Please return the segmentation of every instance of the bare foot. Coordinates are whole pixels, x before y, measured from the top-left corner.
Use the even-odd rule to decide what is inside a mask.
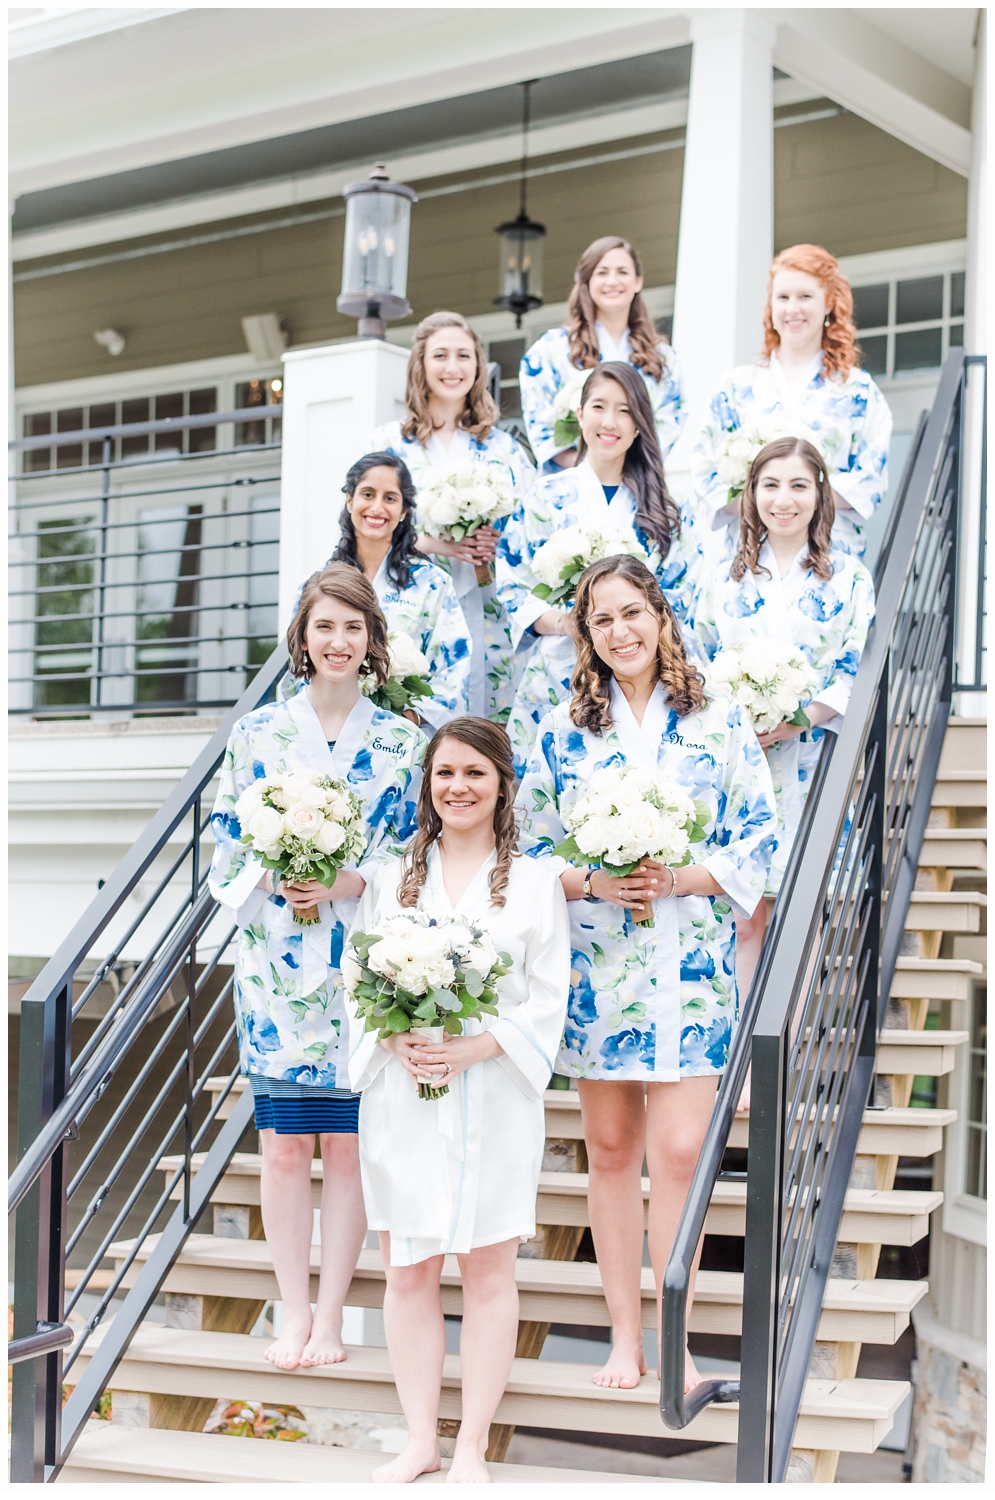
[[[752,1068],[748,1069],[746,1079],[742,1089],[738,1103],[736,1112],[741,1113],[749,1110],[751,1101],[751,1076]]]
[[[283,1329],[278,1339],[268,1347],[264,1354],[265,1359],[281,1369],[290,1370],[298,1367],[301,1362],[301,1354],[308,1342],[311,1331],[311,1322],[295,1322],[285,1319]]]
[[[613,1344],[611,1355],[605,1364],[592,1378],[594,1384],[604,1388],[632,1389],[637,1386],[642,1375],[646,1374],[647,1367],[644,1359],[641,1345],[627,1349]]]
[[[341,1337],[341,1320],[337,1323],[319,1321],[316,1315],[312,1325],[310,1336],[300,1356],[300,1366],[305,1367],[314,1367],[334,1364],[346,1360],[346,1354]]]
[[[433,1441],[422,1445],[409,1442],[401,1453],[386,1464],[373,1471],[371,1476],[372,1482],[382,1484],[404,1484],[413,1482],[420,1474],[439,1471],[441,1464],[437,1441]]]
[[[684,1390],[685,1394],[692,1390],[696,1385],[700,1383],[703,1377],[698,1372],[689,1351],[687,1351],[685,1358],[685,1379]]]
[[[461,1444],[457,1441],[446,1482],[452,1483],[488,1484],[492,1482],[485,1463],[486,1439],[482,1445]]]

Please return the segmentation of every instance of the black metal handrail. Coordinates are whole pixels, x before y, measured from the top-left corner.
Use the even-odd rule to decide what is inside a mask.
[[[271,697],[288,664],[284,646],[275,650],[21,1001],[18,1160],[9,1182],[9,1212],[15,1213],[14,1300],[11,1478],[16,1482],[48,1482],[56,1477],[210,1197],[251,1118],[251,1096],[239,1098],[228,1120],[219,1115],[226,1092],[209,1100],[206,1080],[227,1068],[229,1090],[237,1075],[228,952],[235,931],[207,888],[208,863],[200,849],[209,832],[209,793],[235,722]],[[72,1023],[113,982],[118,988],[92,1035],[72,1055]],[[83,1352],[85,1365],[63,1408],[63,1384]],[[136,914],[128,901],[144,878],[153,888]],[[136,1057],[120,1099],[107,1093]],[[90,1338],[112,1311],[114,1318],[97,1344]],[[75,1261],[73,1290],[65,1294],[68,1258]],[[91,974],[92,952],[114,934]],[[168,1017],[160,1032],[149,1029],[165,1005]],[[179,1166],[162,1164],[179,1150]],[[126,1250],[118,1242],[125,1232],[132,1236]],[[137,944],[143,957],[128,958]]]
[[[668,1427],[681,1430],[710,1402],[740,1402],[737,1482],[779,1482],[784,1478],[863,1115],[873,1081],[875,1049],[903,933],[955,682],[954,599],[958,524],[962,506],[962,420],[969,360],[954,349],[944,366],[932,412],[920,420],[876,568],[877,610],[838,740],[828,736],[687,1199],[663,1283],[661,1414]],[[705,1380],[684,1394],[687,1306],[692,1266],[748,1067],[752,1069],[740,1380]],[[984,609],[982,560],[977,608]]]

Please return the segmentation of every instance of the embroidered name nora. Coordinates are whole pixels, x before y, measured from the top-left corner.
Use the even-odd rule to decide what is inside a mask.
[[[680,734],[675,731],[671,731],[667,737],[670,743],[675,744],[679,744],[685,748],[706,751],[706,747],[702,744],[696,742],[686,741]]]
[[[401,755],[405,754],[405,746],[399,743],[389,744],[384,742],[377,736],[373,742],[373,748],[391,755]]]

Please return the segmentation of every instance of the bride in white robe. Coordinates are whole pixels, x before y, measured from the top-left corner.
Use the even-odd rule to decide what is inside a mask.
[[[489,1428],[510,1372],[517,1337],[518,1301],[514,1275],[518,1244],[535,1235],[535,1203],[545,1139],[543,1100],[565,1021],[570,965],[569,923],[557,863],[517,857],[511,750],[504,731],[483,719],[454,720],[434,737],[427,752],[416,837],[406,858],[383,865],[363,895],[353,930],[364,931],[412,906],[440,916],[457,915],[487,930],[496,948],[510,955],[513,969],[498,982],[498,1015],[466,1023],[464,1034],[433,1045],[404,1032],[381,1044],[353,1013],[350,1020],[351,1081],[360,1092],[360,1151],[368,1224],[378,1230],[388,1279],[383,1309],[391,1364],[411,1437],[405,1451],[373,1476],[383,1482],[407,1482],[440,1466],[436,1430],[446,1338],[438,1286],[446,1252],[457,1254],[463,1288],[461,1426],[450,1477],[486,1479],[484,1464]],[[446,1079],[450,1092],[437,1102],[418,1097],[417,1075]]]

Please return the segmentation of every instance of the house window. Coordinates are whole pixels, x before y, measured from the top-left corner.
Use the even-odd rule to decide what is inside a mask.
[[[941,367],[950,347],[963,344],[965,279],[964,271],[950,271],[922,276],[895,277],[853,287],[854,318],[858,331],[862,367],[874,376],[896,377]]]
[[[272,379],[254,379],[236,385],[235,406],[237,410],[278,405],[282,403],[282,380],[278,377]],[[235,424],[235,446],[260,446],[281,441],[281,422],[279,418],[266,420],[261,416],[260,420]]]
[[[969,1058],[969,1072],[967,1094],[965,1172],[963,1191],[970,1196],[980,1199],[987,1199],[986,1149],[987,1123],[986,1034],[986,987],[977,984],[974,991]]]
[[[95,403],[85,406],[24,414],[23,437],[35,437],[61,434],[128,424],[208,414],[217,410],[217,388],[209,388]],[[111,462],[143,461],[151,455],[163,458],[214,451],[216,445],[217,427],[207,425],[187,431],[134,435],[111,440]],[[104,442],[99,440],[88,443],[63,444],[26,451],[21,456],[23,474],[96,465],[103,461]]]

